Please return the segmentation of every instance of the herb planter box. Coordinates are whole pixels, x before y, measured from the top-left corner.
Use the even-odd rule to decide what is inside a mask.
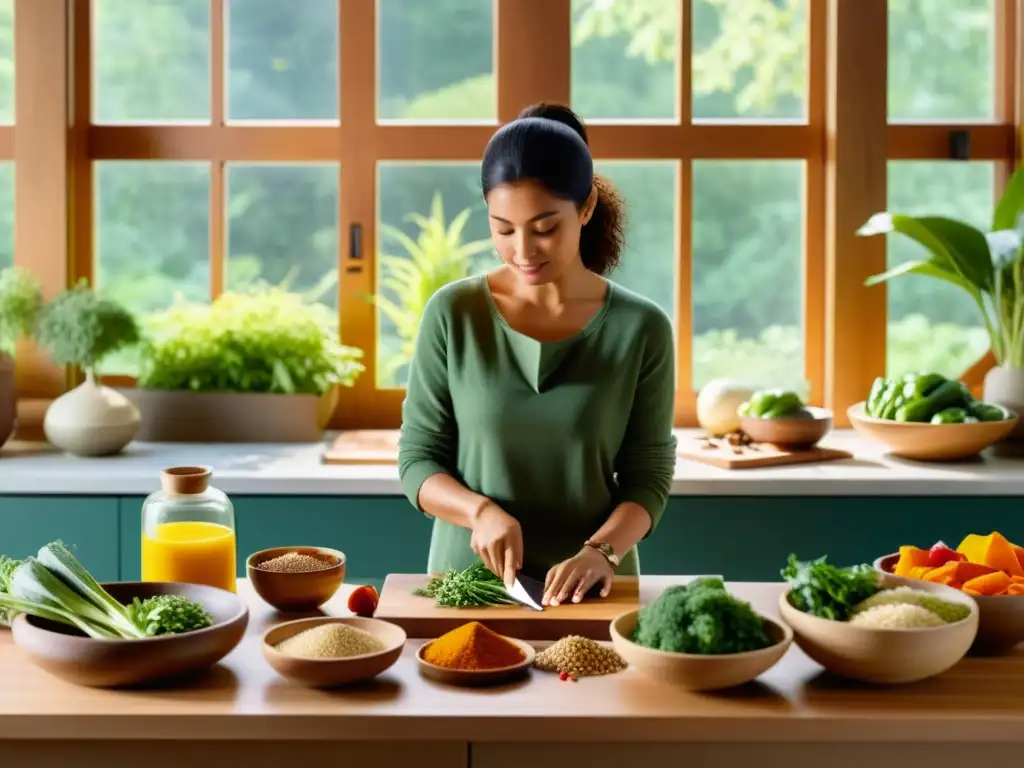
[[[141,425],[135,440],[146,442],[298,443],[319,442],[338,401],[339,393],[337,389],[321,397],[313,394],[286,395],[282,394],[221,392],[195,392],[176,390],[125,389],[121,390],[141,412]]]

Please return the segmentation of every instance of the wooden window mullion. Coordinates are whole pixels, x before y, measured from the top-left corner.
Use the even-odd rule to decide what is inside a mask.
[[[828,79],[826,181],[826,373],[825,404],[834,410],[836,426],[848,426],[847,407],[865,398],[874,377],[884,373],[886,358],[886,292],[884,286],[865,287],[864,279],[884,270],[887,261],[884,237],[861,238],[855,233],[868,217],[886,206],[887,57],[879,54],[887,50],[888,9],[886,0],[862,0],[853,4],[839,0],[828,0]]]

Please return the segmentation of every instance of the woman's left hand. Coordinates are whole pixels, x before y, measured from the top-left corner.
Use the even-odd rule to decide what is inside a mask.
[[[549,569],[545,582],[545,591],[541,604],[556,606],[570,599],[575,603],[580,602],[588,591],[597,583],[602,582],[601,597],[607,597],[610,591],[614,573],[612,565],[604,555],[592,547],[586,546],[576,555]]]

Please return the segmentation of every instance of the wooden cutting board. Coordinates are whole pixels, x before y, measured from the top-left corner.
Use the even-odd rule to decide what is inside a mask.
[[[399,430],[353,430],[342,432],[325,451],[322,458],[323,462],[327,464],[356,465],[381,464],[397,464]]]
[[[728,469],[742,469],[821,462],[852,458],[852,452],[819,446],[808,450],[792,451],[765,443],[742,446],[732,446],[724,440],[718,439],[709,441],[696,438],[681,439],[676,453],[682,458]]]
[[[436,638],[468,622],[477,621],[504,635],[525,640],[553,641],[573,633],[596,640],[610,640],[610,621],[620,614],[636,608],[639,601],[639,586],[637,577],[620,577],[615,579],[610,595],[606,598],[586,601],[582,603],[547,607],[541,612],[517,605],[476,608],[437,608],[433,599],[414,595],[413,591],[426,585],[429,576],[420,574],[392,574],[386,578],[374,616],[402,627],[411,638]]]

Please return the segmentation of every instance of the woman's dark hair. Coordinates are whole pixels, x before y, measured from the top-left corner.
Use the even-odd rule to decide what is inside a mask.
[[[499,129],[490,139],[483,156],[481,178],[484,197],[498,185],[526,180],[537,181],[553,194],[582,207],[595,187],[597,191],[597,203],[591,218],[581,231],[580,254],[586,268],[598,274],[606,274],[618,265],[624,241],[625,207],[622,197],[610,181],[594,173],[586,129],[582,121],[570,108],[559,104],[539,103],[524,109],[517,118]]]

